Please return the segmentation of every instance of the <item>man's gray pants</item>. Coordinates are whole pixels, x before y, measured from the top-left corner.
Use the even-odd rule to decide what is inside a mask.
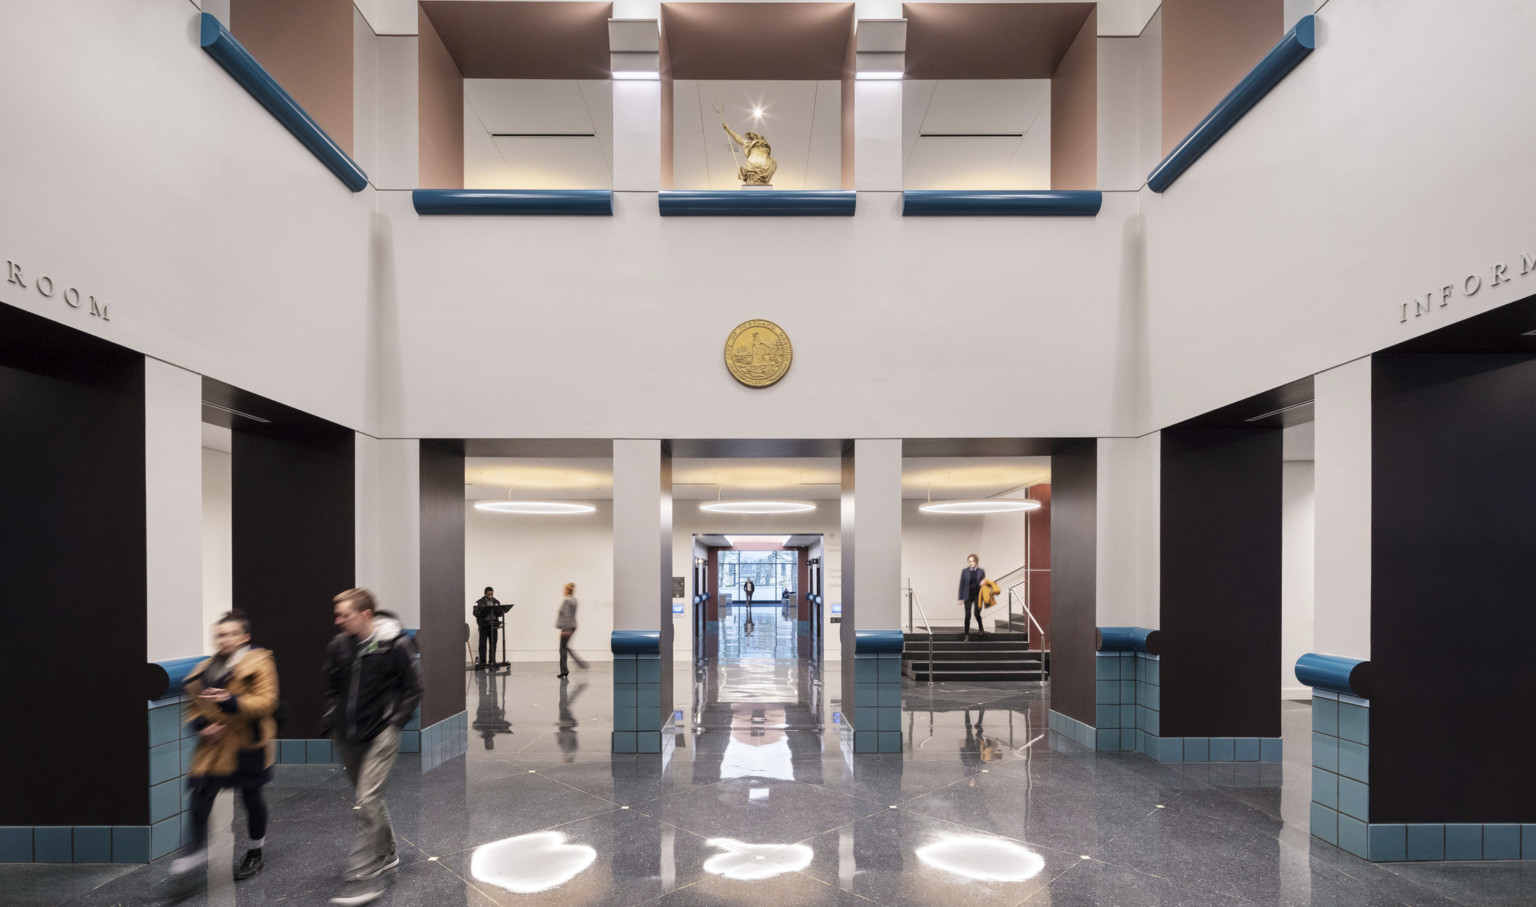
[[[339,754],[355,790],[355,808],[358,819],[357,832],[343,877],[347,882],[363,878],[392,858],[396,850],[395,838],[384,797],[389,776],[397,758],[400,730],[390,725],[371,741],[356,743],[334,738],[333,744]]]

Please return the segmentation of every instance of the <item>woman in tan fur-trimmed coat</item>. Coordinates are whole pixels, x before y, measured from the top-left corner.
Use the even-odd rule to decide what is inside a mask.
[[[249,848],[235,874],[236,880],[249,878],[264,868],[262,852],[268,816],[261,789],[271,780],[276,751],[276,711],[280,697],[275,663],[269,650],[250,646],[250,623],[241,611],[230,611],[214,626],[215,655],[198,665],[184,683],[187,722],[199,735],[188,773],[194,836],[193,851],[172,863],[175,875],[185,878],[206,865],[208,822],[217,793],[224,788],[239,788],[248,816]]]

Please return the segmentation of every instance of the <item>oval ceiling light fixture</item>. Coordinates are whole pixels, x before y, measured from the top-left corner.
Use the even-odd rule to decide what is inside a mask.
[[[482,501],[474,504],[476,510],[504,513],[549,515],[590,513],[596,510],[594,506],[570,502],[540,501]]]
[[[930,502],[920,506],[920,511],[928,513],[980,515],[1037,510],[1043,505],[1040,501],[1031,499],[987,499],[985,500],[973,500]]]
[[[809,502],[783,501],[716,501],[700,505],[700,510],[716,513],[741,514],[781,514],[806,512],[816,510],[816,504]]]

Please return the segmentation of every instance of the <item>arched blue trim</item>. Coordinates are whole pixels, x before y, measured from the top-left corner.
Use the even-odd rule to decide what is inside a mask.
[[[491,190],[417,189],[412,192],[413,206],[419,215],[569,215],[612,216],[612,190]]]
[[[655,655],[660,653],[660,631],[614,630],[611,634],[611,650],[613,654],[646,655]]]
[[[1097,216],[1102,204],[1102,192],[1095,190],[1059,190],[1037,191],[1009,190],[908,190],[903,192],[903,216]]]
[[[200,46],[213,58],[353,192],[361,191],[368,183],[367,175],[231,34],[212,14],[202,13],[200,17]]]
[[[663,190],[659,194],[659,213],[663,216],[853,216],[856,208],[856,193],[850,190]]]
[[[1295,675],[1300,682],[1313,688],[1370,699],[1370,662],[1352,658],[1314,653],[1306,653],[1296,662]]]
[[[1158,631],[1139,627],[1100,627],[1098,631],[1098,651],[1122,651],[1145,652],[1149,654],[1158,654],[1158,647],[1157,643]]]
[[[147,690],[149,702],[174,694],[179,694],[187,677],[207,656],[200,655],[147,663],[148,686]]]
[[[855,655],[901,653],[904,646],[904,634],[899,630],[855,630]]]
[[[1265,56],[1167,156],[1148,177],[1148,186],[1155,192],[1163,192],[1312,51],[1316,48],[1315,16],[1307,15],[1302,17]]]

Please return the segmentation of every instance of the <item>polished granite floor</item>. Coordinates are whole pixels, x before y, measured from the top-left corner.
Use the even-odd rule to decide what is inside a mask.
[[[1304,703],[1285,704],[1285,763],[1161,766],[1135,754],[1097,754],[1045,733],[1049,690],[1033,683],[906,684],[907,751],[900,756],[850,756],[841,737],[838,665],[818,668],[777,608],[759,608],[749,635],[741,609],[725,621],[714,660],[675,671],[678,728],[670,757],[609,755],[611,671],[602,663],[559,682],[552,664],[520,664],[502,674],[467,676],[467,699],[474,726],[469,754],[422,773],[419,757],[402,755],[388,791],[403,860],[380,904],[485,907],[507,904],[629,904],[1195,905],[1508,905],[1536,903],[1536,865],[1429,863],[1373,866],[1309,837],[1309,711]],[[228,872],[243,850],[243,819],[227,795],[219,801],[208,890],[183,903],[199,905],[321,905],[334,893],[353,827],[349,789],[339,767],[282,765],[269,792],[272,816],[264,874],[236,885]],[[0,904],[135,905],[161,903],[169,859],[146,866],[0,866]]]

